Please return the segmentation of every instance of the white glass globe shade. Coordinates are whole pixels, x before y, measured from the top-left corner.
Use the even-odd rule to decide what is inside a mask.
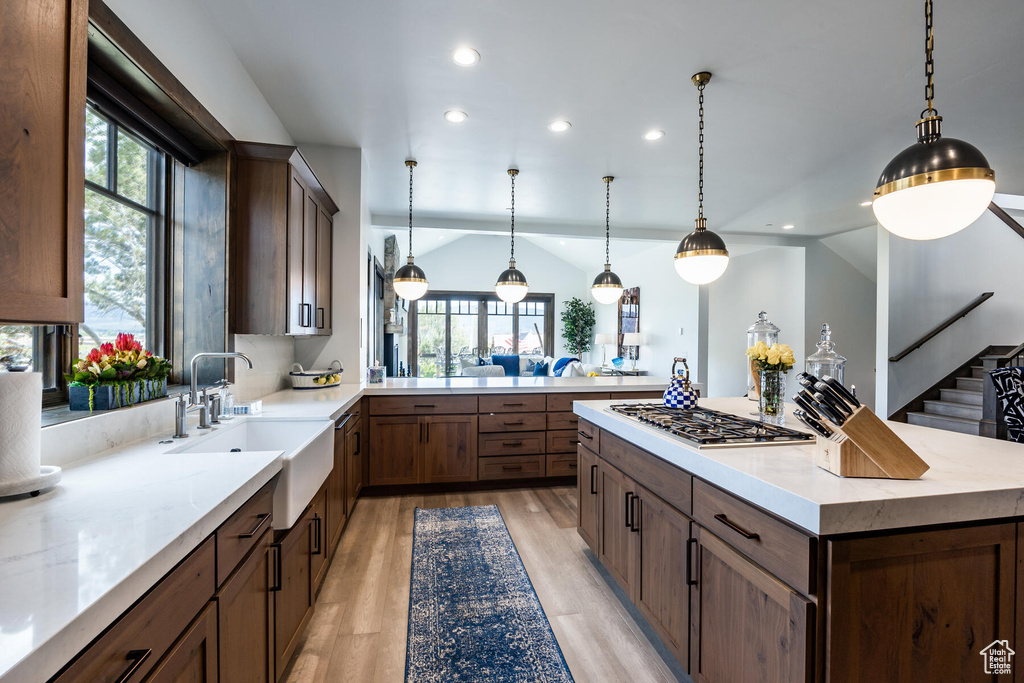
[[[394,281],[394,289],[397,295],[402,298],[411,301],[417,300],[424,296],[428,289],[428,282],[404,281]]]
[[[920,185],[896,191],[877,197],[872,204],[873,211],[878,223],[894,235],[913,240],[927,240],[941,238],[957,232],[976,221],[987,209],[994,195],[995,183],[988,179],[958,179]]]
[[[600,287],[594,286],[591,291],[594,298],[599,304],[610,304],[615,303],[622,297],[623,288],[619,287],[602,286]]]
[[[724,255],[699,255],[686,257],[676,258],[674,264],[676,271],[683,280],[695,285],[704,285],[715,281],[725,272],[729,263],[729,257]]]
[[[495,292],[500,299],[508,303],[517,303],[523,300],[528,292],[528,286],[516,284],[499,284],[495,286]]]

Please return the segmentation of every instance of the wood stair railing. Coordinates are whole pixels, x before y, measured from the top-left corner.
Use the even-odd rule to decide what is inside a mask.
[[[919,339],[899,353],[889,358],[889,362],[898,362],[915,350],[919,348],[953,324],[958,320],[964,317],[983,303],[994,296],[994,292],[985,292],[957,312],[952,315]]]

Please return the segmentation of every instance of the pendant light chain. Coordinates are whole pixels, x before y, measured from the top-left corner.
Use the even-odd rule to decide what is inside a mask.
[[[413,257],[413,242],[412,238],[413,226],[413,174],[414,164],[408,164],[409,170],[409,256]]]
[[[925,93],[927,105],[926,109],[922,114],[922,119],[927,115],[936,116],[937,112],[933,105],[934,97],[934,70],[933,51],[934,47],[933,26],[933,4],[932,0],[926,0],[925,4],[926,32],[926,57],[925,64],[926,86]]]
[[[515,219],[515,180],[516,174],[510,171],[511,183],[511,251],[510,260],[514,262],[514,241]]]
[[[698,198],[699,202],[698,211],[698,219],[703,219],[703,194],[704,152],[704,91],[705,83],[701,82],[698,86],[699,96],[699,134],[698,138],[699,144],[699,189]]]
[[[610,265],[610,185],[612,178],[610,177],[605,177],[606,189],[606,265]]]

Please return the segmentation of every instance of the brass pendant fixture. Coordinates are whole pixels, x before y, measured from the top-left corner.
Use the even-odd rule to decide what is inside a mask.
[[[428,282],[422,269],[414,264],[412,235],[413,229],[413,169],[417,166],[417,162],[413,160],[407,160],[405,164],[409,170],[409,251],[406,264],[396,271],[393,281],[396,294],[405,299],[412,301],[417,300],[423,296],[428,290]]]
[[[994,173],[984,155],[974,146],[961,140],[941,137],[941,118],[934,107],[933,17],[931,0],[925,0],[926,42],[925,46],[926,106],[917,125],[918,142],[899,153],[884,169],[874,191],[873,211],[878,222],[890,232],[904,238],[918,240],[936,239],[958,232],[978,219],[990,205],[995,191]]]
[[[692,81],[698,89],[699,95],[699,191],[698,217],[695,222],[695,230],[684,238],[678,245],[674,263],[676,271],[685,281],[697,285],[705,285],[717,280],[727,269],[729,261],[729,254],[723,239],[714,232],[707,230],[703,209],[704,133],[704,88],[713,75],[709,72],[699,72],[692,77]]]
[[[495,290],[498,297],[508,303],[518,303],[524,299],[528,291],[528,284],[525,276],[517,269],[514,254],[515,179],[519,172],[518,169],[511,168],[507,171],[511,179],[511,247],[509,268],[501,273],[495,285]]]
[[[597,276],[592,285],[592,295],[600,304],[609,304],[616,303],[621,297],[623,290],[621,279],[611,270],[610,261],[610,183],[614,180],[614,176],[606,176],[602,179],[606,185],[606,261],[604,265],[604,271]]]

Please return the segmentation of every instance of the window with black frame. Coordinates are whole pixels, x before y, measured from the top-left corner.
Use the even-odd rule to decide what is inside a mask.
[[[166,154],[91,104],[86,108],[85,167],[84,323],[77,325],[0,325],[0,366],[9,371],[36,371],[43,374],[44,406],[66,402],[66,390],[62,376],[72,360],[86,356],[91,349],[114,341],[119,333],[130,333],[147,349],[160,356],[165,352],[164,313],[165,289],[166,219],[165,214]]]

